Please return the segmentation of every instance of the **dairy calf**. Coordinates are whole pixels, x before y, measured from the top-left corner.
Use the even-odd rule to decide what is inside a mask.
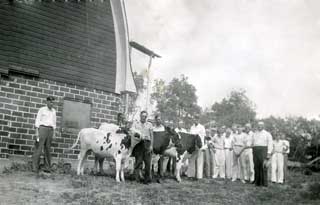
[[[89,152],[87,151],[92,151],[97,158],[102,158],[111,157],[115,159],[116,165],[116,182],[124,181],[124,167],[126,160],[128,160],[131,154],[134,147],[139,141],[135,139],[131,139],[130,135],[113,132],[107,132],[93,128],[84,128],[79,132],[78,137],[75,143],[70,149],[73,149],[77,144],[80,139],[80,152],[78,157],[79,161],[77,169],[77,175],[83,175],[83,164],[86,159]]]

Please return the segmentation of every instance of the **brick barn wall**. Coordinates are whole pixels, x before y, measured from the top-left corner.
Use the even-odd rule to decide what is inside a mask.
[[[57,125],[56,134],[53,140],[51,153],[53,157],[68,159],[76,159],[79,152],[79,145],[73,150],[67,150],[76,141],[77,133],[71,133],[61,132],[60,126],[62,118],[63,99],[73,99],[81,101],[91,102],[91,114],[90,119],[91,127],[96,127],[103,122],[116,122],[116,115],[121,109],[121,99],[119,95],[99,90],[63,83],[20,75],[10,75],[9,77],[1,76],[0,85],[0,158],[6,158],[17,155],[28,156],[32,156],[35,139],[35,127],[34,125],[37,112],[40,107],[45,106],[47,96],[52,94],[56,99],[55,108],[57,111]]]

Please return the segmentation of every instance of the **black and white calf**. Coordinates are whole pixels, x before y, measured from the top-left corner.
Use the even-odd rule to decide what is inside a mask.
[[[87,157],[90,150],[99,158],[108,158],[112,157],[116,163],[116,182],[124,181],[124,167],[125,163],[129,158],[132,152],[133,147],[140,141],[132,139],[131,135],[121,133],[111,132],[105,132],[105,131],[93,128],[84,128],[79,132],[77,140],[74,144],[70,149],[73,149],[77,144],[80,139],[80,152],[78,157],[79,161],[77,169],[77,174],[82,176],[83,172],[83,164]]]

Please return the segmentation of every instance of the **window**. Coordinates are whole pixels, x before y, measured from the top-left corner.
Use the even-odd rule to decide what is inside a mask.
[[[76,132],[80,129],[90,127],[91,104],[77,101],[68,100],[64,100],[63,104],[62,123],[62,127],[64,131],[69,132]]]

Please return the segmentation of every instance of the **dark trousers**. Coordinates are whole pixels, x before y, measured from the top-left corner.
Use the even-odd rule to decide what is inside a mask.
[[[134,149],[133,154],[135,158],[135,164],[134,171],[135,177],[138,181],[140,176],[140,171],[142,170],[143,164],[144,162],[145,166],[144,179],[146,181],[151,181],[152,177],[151,176],[151,166],[152,156],[152,152],[149,151],[149,149],[151,145],[151,141],[149,140],[143,140],[137,144]]]
[[[260,186],[267,186],[268,184],[268,180],[267,171],[268,173],[267,167],[264,167],[264,161],[266,160],[267,154],[267,147],[265,146],[255,146],[257,147],[253,147],[253,159],[254,163],[255,181],[255,185]]]
[[[33,170],[36,172],[40,171],[39,170],[39,163],[42,150],[44,150],[44,156],[45,168],[50,169],[51,165],[51,156],[50,151],[53,134],[54,131],[53,128],[49,127],[40,126],[38,131],[39,137],[39,143],[38,141],[35,145],[33,156]]]
[[[284,171],[283,170],[284,174],[284,181],[286,181],[288,176],[288,170],[287,166],[288,160],[288,154],[283,154],[284,158],[284,167],[283,165]]]

